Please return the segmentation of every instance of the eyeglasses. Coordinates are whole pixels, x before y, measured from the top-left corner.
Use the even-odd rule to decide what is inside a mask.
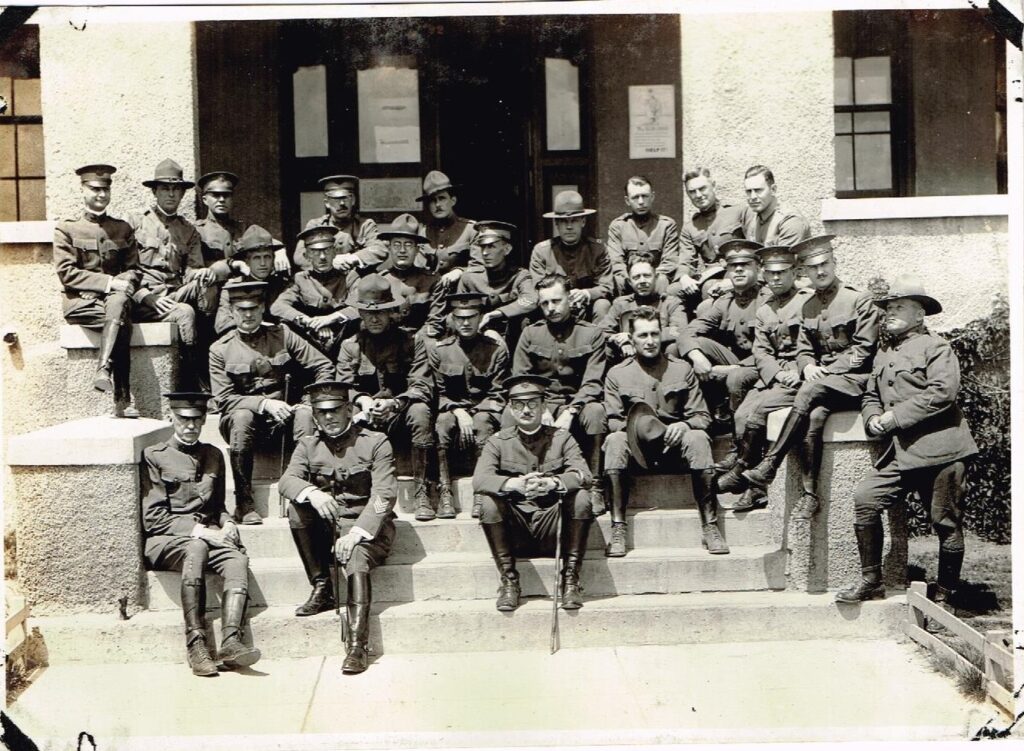
[[[534,398],[526,399],[512,400],[509,402],[510,408],[514,411],[520,412],[528,408],[531,410],[536,410],[540,408],[542,401],[538,396]]]

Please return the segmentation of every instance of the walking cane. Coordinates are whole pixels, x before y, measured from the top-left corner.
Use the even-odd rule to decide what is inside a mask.
[[[561,589],[562,567],[561,551],[562,543],[562,518],[564,511],[563,502],[566,490],[556,490],[557,498],[556,540],[555,575],[554,590],[552,600],[552,622],[550,638],[550,654],[553,655],[560,648],[560,638],[558,612]]]
[[[333,578],[333,588],[335,600],[335,611],[340,620],[340,627],[341,641],[343,646],[347,644],[348,626],[348,613],[346,608],[343,612],[340,606],[340,581],[337,550],[337,544],[339,539],[337,523],[335,521],[332,525],[333,542],[331,550],[331,566]]]
[[[279,478],[283,476],[286,468],[285,456],[286,444],[286,429],[284,425],[281,425],[281,434],[279,464]],[[291,378],[291,373],[286,373],[284,381],[283,400],[287,403]],[[286,516],[286,499],[278,492],[279,500],[279,515],[282,517]]]

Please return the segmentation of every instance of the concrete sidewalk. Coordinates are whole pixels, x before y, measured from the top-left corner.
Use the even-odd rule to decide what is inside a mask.
[[[562,650],[557,654],[515,651],[432,655],[382,655],[363,676],[342,676],[339,656],[259,662],[249,674],[226,673],[211,679],[193,678],[183,664],[69,665],[46,669],[7,712],[42,749],[71,749],[80,730],[93,734],[100,749],[287,749],[529,746],[670,743],[709,741],[962,740],[996,714],[994,708],[965,701],[949,679],[931,672],[921,651],[911,645],[882,640],[816,640]]]

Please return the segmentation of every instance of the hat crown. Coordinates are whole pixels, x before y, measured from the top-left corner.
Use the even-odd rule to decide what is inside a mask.
[[[207,190],[232,191],[239,181],[239,177],[233,173],[221,170],[207,173],[198,178],[197,183],[202,190]]]
[[[168,179],[174,181],[183,181],[183,169],[177,162],[169,158],[160,162],[157,166],[154,173],[154,179],[159,180]]]
[[[793,245],[792,250],[801,262],[818,255],[829,253],[833,251],[831,241],[835,239],[835,235],[827,234],[808,238]]]
[[[553,208],[555,214],[569,214],[583,211],[585,207],[581,194],[576,191],[566,190],[559,193],[555,196]]]
[[[915,275],[907,273],[899,275],[890,286],[887,298],[895,298],[921,296],[929,296],[921,280]]]
[[[334,245],[336,236],[336,230],[327,226],[314,226],[306,229],[298,234],[297,239],[302,241],[307,249],[312,246],[329,245]]]
[[[452,188],[452,184],[447,175],[440,171],[436,170],[432,170],[423,178],[423,193],[428,196],[439,191]]]
[[[324,192],[346,189],[354,191],[359,183],[359,177],[352,175],[332,175],[321,178],[318,182]]]
[[[373,273],[364,277],[358,286],[357,305],[372,306],[395,302],[391,284],[380,274]]]
[[[238,251],[241,252],[265,248],[270,248],[274,245],[274,240],[271,234],[265,229],[257,225],[250,225],[244,232],[238,243]]]
[[[87,164],[75,170],[76,174],[80,176],[82,182],[104,181],[109,184],[112,174],[117,171],[116,167],[106,164]]]
[[[388,235],[410,235],[421,239],[425,242],[427,239],[420,234],[420,224],[418,220],[409,213],[403,213],[394,219],[390,225],[378,234],[386,240]]]

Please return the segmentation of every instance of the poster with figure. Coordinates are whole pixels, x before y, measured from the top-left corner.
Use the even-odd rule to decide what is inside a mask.
[[[630,159],[662,158],[676,158],[676,119],[674,101],[674,87],[670,85],[629,86]]]

